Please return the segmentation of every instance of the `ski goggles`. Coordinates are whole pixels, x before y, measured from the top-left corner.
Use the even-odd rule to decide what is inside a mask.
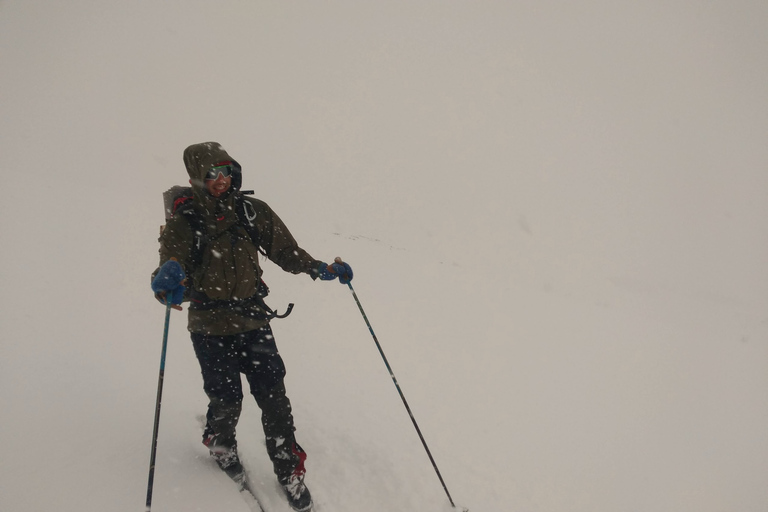
[[[227,163],[212,167],[207,173],[205,177],[206,180],[216,180],[220,175],[225,178],[230,177],[234,172],[234,167],[231,163]]]

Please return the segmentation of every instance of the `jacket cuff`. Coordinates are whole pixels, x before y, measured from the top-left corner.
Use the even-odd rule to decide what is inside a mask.
[[[311,267],[307,272],[313,280],[317,280],[320,275],[320,269],[325,263],[319,260],[314,260]]]

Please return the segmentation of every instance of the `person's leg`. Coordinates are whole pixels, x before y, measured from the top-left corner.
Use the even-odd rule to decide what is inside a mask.
[[[267,326],[254,332],[245,344],[247,357],[243,369],[250,386],[250,390],[262,412],[262,424],[265,436],[267,452],[273,464],[273,470],[284,488],[293,508],[297,510],[302,510],[311,507],[311,496],[304,482],[306,453],[296,441],[294,424],[290,400],[287,396],[283,379],[285,375],[285,366],[279,354],[270,328]]]
[[[236,428],[241,411],[243,398],[239,367],[238,343],[235,336],[214,336],[192,333],[191,337],[197,358],[200,365],[205,391],[210,401],[206,417],[207,421],[203,437],[204,443],[214,452],[217,448],[234,450],[236,446]]]
[[[273,464],[274,471],[281,482],[295,474],[303,476],[305,471],[304,464],[306,454],[296,441],[290,402],[286,395],[284,383],[280,382],[271,389],[267,390],[257,385],[252,387],[252,393],[262,412],[262,423],[265,436],[267,452]]]

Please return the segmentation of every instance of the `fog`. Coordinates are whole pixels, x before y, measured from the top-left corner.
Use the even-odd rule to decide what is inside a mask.
[[[143,507],[164,309],[150,296],[149,275],[157,265],[157,230],[163,219],[161,193],[187,179],[180,155],[190,143],[219,141],[244,167],[244,185],[275,209],[305,249],[320,260],[343,256],[355,270],[355,285],[457,502],[473,511],[765,511],[768,507],[768,231],[768,3],[752,1],[597,2],[435,1],[390,2],[138,1],[125,5],[81,0],[64,3],[8,0],[0,3],[0,168],[7,188],[0,206],[0,412],[0,438],[7,440],[0,466],[0,509],[33,511],[134,510]],[[296,302],[296,312],[274,326],[297,419],[298,438],[309,454],[307,480],[320,512],[365,510],[448,510],[443,493],[347,289],[287,274],[265,262],[273,308]],[[195,420],[206,404],[182,313],[173,315],[157,472],[156,510],[248,509],[206,457]],[[238,432],[252,474],[269,476],[252,403]],[[259,488],[274,510],[283,510],[270,481]]]

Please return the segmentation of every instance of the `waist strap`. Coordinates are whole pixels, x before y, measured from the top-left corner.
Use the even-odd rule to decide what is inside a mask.
[[[195,289],[191,289],[189,294],[190,302],[189,309],[195,311],[204,311],[224,309],[242,313],[248,316],[259,316],[248,310],[256,306],[264,312],[264,319],[269,320],[276,318],[285,318],[291,313],[294,306],[293,302],[288,304],[287,311],[283,314],[279,314],[270,308],[259,294],[255,294],[251,297],[245,299],[231,300],[218,300],[210,299],[206,294]]]

